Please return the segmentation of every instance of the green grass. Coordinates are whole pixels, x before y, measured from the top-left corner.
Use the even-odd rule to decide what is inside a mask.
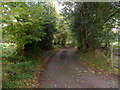
[[[33,75],[36,70],[36,66],[41,63],[39,62],[41,61],[32,58],[19,55],[16,54],[16,45],[12,44],[11,44],[3,43],[5,44],[1,44],[1,48],[0,49],[2,49],[2,57],[1,55],[2,59],[2,87],[5,88],[31,88],[33,87],[33,83],[32,81]]]
[[[76,56],[78,57],[78,61],[84,63],[85,65],[86,66],[92,70],[97,72],[95,73],[99,72],[97,73],[111,73],[117,75],[118,75],[118,69],[113,67],[112,64],[112,63],[111,59],[104,56],[101,52],[98,52],[94,51],[96,52],[83,53],[77,52]]]
[[[22,88],[27,87],[32,87],[32,83],[28,86],[27,83],[30,83],[26,81],[32,76],[35,71],[36,66],[39,62],[35,60],[36,61],[32,61],[22,62],[16,63],[10,62],[6,60],[6,61],[1,62],[4,64],[2,65],[3,71],[2,75],[3,79],[3,84],[2,82],[3,88]]]

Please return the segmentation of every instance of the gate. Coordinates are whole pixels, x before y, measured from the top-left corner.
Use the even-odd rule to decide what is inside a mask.
[[[120,48],[114,48],[113,51],[113,66],[118,68],[120,64]]]

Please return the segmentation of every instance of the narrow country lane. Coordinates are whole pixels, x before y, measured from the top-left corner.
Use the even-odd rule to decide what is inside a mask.
[[[77,64],[77,62],[72,49],[63,49],[61,50],[51,57],[48,63],[47,68],[43,73],[42,78],[42,82],[41,80],[42,86],[40,87],[45,88],[116,88],[118,87],[118,83],[117,78],[112,77],[114,76],[107,77],[103,75],[97,75],[90,72],[84,68]]]

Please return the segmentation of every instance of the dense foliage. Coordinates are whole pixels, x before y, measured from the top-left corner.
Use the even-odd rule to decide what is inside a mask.
[[[88,3],[84,2],[79,2],[73,3],[67,2],[62,4],[65,6],[63,10],[63,16],[66,16],[66,20],[67,19],[71,21],[72,29],[74,32],[76,37],[78,49],[82,50],[86,50],[85,51],[89,49],[91,50],[95,50],[96,48],[103,47],[108,47],[110,46],[110,42],[113,42],[115,39],[116,37],[114,36],[118,34],[113,33],[112,29],[115,27],[118,27],[119,13],[119,3],[109,3],[103,2],[105,3],[91,2]]]
[[[4,27],[2,28],[3,32],[3,37],[5,37],[7,38],[9,42],[13,42],[17,44],[18,53],[19,52],[23,51],[28,51],[30,49],[37,47],[36,45],[40,44],[41,49],[48,49],[52,47],[51,43],[52,45],[53,34],[55,31],[56,30],[55,25],[56,25],[55,22],[56,18],[55,15],[55,11],[53,7],[52,8],[52,4],[44,2],[39,3],[31,2],[30,3],[28,2],[11,2],[7,3],[2,3],[3,8],[2,13],[2,23]]]
[[[0,54],[0,57],[2,57],[2,62],[3,70],[2,76],[3,78],[3,83],[2,81],[3,88],[23,88],[25,87],[30,88],[34,86],[33,83],[34,81],[32,76],[35,71],[38,64],[40,64],[40,59],[39,61],[41,55],[46,54],[43,52],[50,49],[53,47],[52,42],[54,38],[53,39],[53,35],[56,31],[56,14],[55,10],[53,6],[50,2],[3,2],[2,5],[2,19],[1,23],[2,27],[2,32],[3,40],[1,44],[0,42],[0,48],[2,51],[2,56]]]
[[[25,87],[27,86],[31,88],[32,82],[28,85],[27,81],[33,74],[35,70],[37,64],[41,63],[42,60],[39,60],[41,56],[47,54],[47,52],[51,49],[69,46],[74,47],[78,50],[77,54],[75,53],[80,58],[81,62],[87,62],[87,64],[86,65],[91,67],[95,69],[104,69],[107,71],[113,72],[112,69],[110,59],[109,59],[104,55],[102,53],[98,48],[103,47],[103,49],[106,49],[108,55],[108,50],[114,48],[119,48],[120,47],[120,43],[118,42],[120,35],[118,28],[119,30],[119,13],[120,5],[119,3],[105,2],[101,3],[95,2],[58,2],[64,7],[61,12],[60,15],[56,12],[54,5],[50,2],[2,2],[2,20],[1,18],[2,31],[1,29],[3,40],[1,44],[0,42],[0,48],[2,51],[2,55],[0,55],[0,59],[2,56],[3,72],[3,87],[6,88],[12,88]],[[112,48],[110,47],[113,46]]]

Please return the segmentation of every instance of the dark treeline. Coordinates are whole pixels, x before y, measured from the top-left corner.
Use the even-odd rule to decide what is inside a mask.
[[[101,47],[106,47],[106,48],[110,47],[110,44],[114,42],[117,39],[115,39],[118,33],[113,33],[112,29],[115,27],[118,27],[119,17],[119,3],[115,3],[101,2],[102,3],[96,2],[78,2],[74,3],[66,2],[67,3],[62,3],[65,7],[63,11],[63,16],[67,17],[65,18],[69,20],[70,20],[71,24],[70,22],[72,28],[71,29],[75,35],[74,35],[77,41],[77,45],[78,49],[83,51],[94,50]]]

